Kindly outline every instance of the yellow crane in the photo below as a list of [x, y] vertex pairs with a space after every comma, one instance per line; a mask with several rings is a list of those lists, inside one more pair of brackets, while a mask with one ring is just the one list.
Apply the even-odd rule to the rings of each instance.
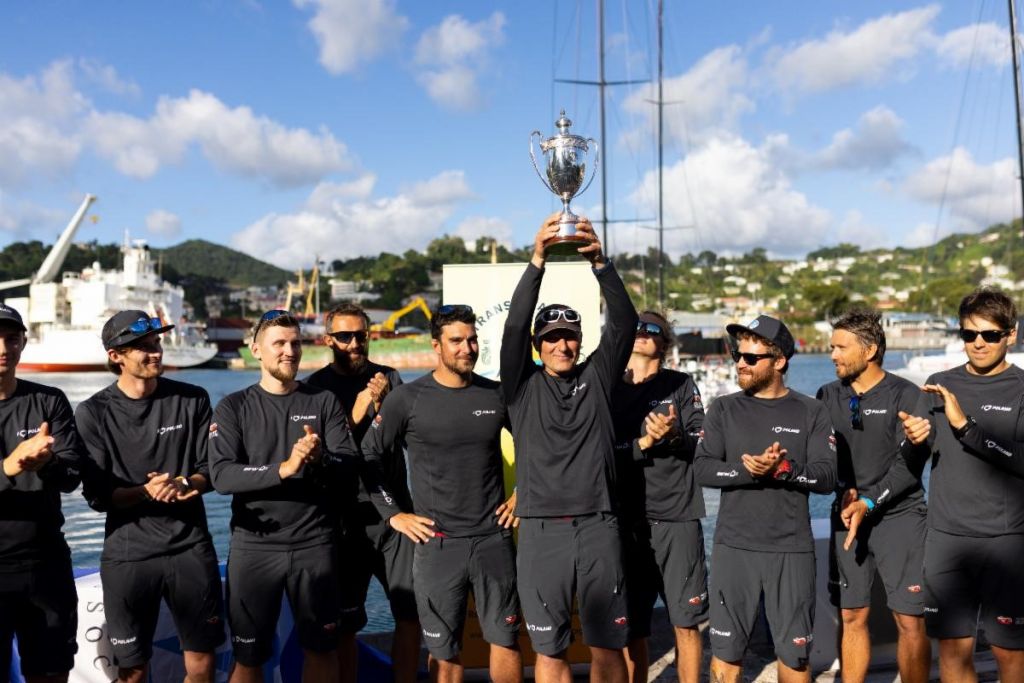
[[390, 314], [387, 319], [380, 323], [371, 325], [371, 336], [377, 338], [386, 335], [393, 335], [398, 321], [407, 314], [418, 308], [423, 312], [428, 322], [431, 320], [431, 312], [426, 302], [422, 297], [416, 296], [406, 305]]

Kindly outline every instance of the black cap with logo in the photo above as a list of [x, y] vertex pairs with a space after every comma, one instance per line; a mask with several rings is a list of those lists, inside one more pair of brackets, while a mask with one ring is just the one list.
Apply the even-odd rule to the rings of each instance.
[[23, 331], [27, 331], [20, 313], [15, 309], [5, 304], [0, 303], [0, 323], [7, 322], [13, 323], [15, 325]]
[[111, 317], [104, 325], [101, 338], [105, 349], [109, 349], [125, 346], [130, 346], [133, 342], [152, 334], [159, 334], [174, 328], [172, 324], [164, 324], [160, 318], [153, 318], [143, 311], [131, 309], [118, 312]]
[[730, 324], [725, 328], [730, 336], [735, 337], [742, 332], [746, 332], [762, 338], [772, 343], [780, 349], [787, 360], [795, 354], [795, 341], [786, 325], [777, 319], [766, 315], [761, 315], [746, 326], [738, 324]]

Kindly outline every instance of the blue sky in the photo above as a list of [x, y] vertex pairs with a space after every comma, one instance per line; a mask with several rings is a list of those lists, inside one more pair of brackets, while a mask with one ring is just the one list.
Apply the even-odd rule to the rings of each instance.
[[[78, 238], [119, 241], [126, 229], [160, 247], [197, 237], [225, 244], [284, 267], [311, 266], [315, 254], [330, 259], [422, 248], [436, 235], [491, 236], [516, 246], [530, 242], [540, 220], [557, 205], [531, 169], [526, 140], [534, 128], [551, 134], [560, 107], [566, 108], [579, 134], [599, 137], [597, 89], [555, 83], [553, 79], [597, 78], [596, 2], [568, 0], [461, 2], [382, 0], [216, 0], [135, 3], [42, 1], [4, 4], [0, 17], [0, 244], [31, 238], [52, 241], [87, 191], [98, 195], [97, 223], [84, 223]], [[736, 253], [760, 246], [779, 256], [801, 255], [820, 246], [850, 240], [866, 247], [926, 244], [951, 231], [974, 231], [1019, 214], [1007, 9], [1001, 1], [809, 3], [807, 1], [688, 3], [666, 0], [665, 206], [668, 250]], [[606, 159], [610, 219], [648, 219], [656, 215], [654, 111], [650, 84], [609, 88]], [[606, 75], [611, 81], [654, 77], [655, 0], [606, 0]], [[610, 227], [609, 252], [641, 251], [654, 241], [654, 232], [624, 221]], [[573, 206], [595, 220], [600, 214], [600, 178]]]

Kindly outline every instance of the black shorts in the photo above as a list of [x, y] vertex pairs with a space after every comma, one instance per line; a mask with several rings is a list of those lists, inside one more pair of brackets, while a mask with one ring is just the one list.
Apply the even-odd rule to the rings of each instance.
[[10, 573], [0, 572], [0, 680], [5, 680], [11, 667], [13, 636], [17, 636], [21, 670], [23, 676], [63, 676], [73, 668], [77, 645], [77, 595], [70, 560], [66, 554], [53, 558], [48, 558], [34, 569]]
[[661, 597], [666, 606], [670, 622], [676, 627], [691, 628], [705, 620], [708, 612], [707, 597], [707, 574], [702, 526], [699, 520], [678, 522], [657, 520], [650, 520], [633, 525], [624, 540], [626, 579], [629, 608], [629, 636], [631, 640], [650, 636], [653, 611], [657, 598]]
[[107, 629], [115, 665], [125, 668], [142, 666], [151, 659], [154, 633], [158, 623], [161, 600], [166, 600], [176, 628], [183, 651], [212, 652], [225, 640], [221, 581], [215, 552], [210, 542], [203, 542], [176, 554], [137, 561], [101, 561], [100, 573]]
[[520, 525], [517, 561], [519, 595], [528, 632], [535, 652], [553, 657], [567, 649], [571, 641], [573, 594], [577, 596], [584, 643], [588, 646], [618, 650], [626, 645], [628, 634], [627, 604], [623, 573], [620, 533], [615, 515], [603, 513], [569, 518], [523, 518]]
[[713, 654], [719, 659], [728, 662], [736, 662], [742, 659], [757, 617], [762, 593], [764, 597], [765, 612], [778, 659], [791, 668], [800, 668], [808, 663], [812, 645], [815, 604], [815, 560], [813, 552], [762, 552], [732, 548], [719, 542], [713, 547], [710, 584], [710, 621], [709, 634]]
[[923, 506], [892, 516], [884, 516], [876, 522], [862, 525], [853, 546], [847, 551], [842, 548], [848, 532], [837, 518], [833, 516], [830, 546], [830, 564], [829, 591], [832, 604], [843, 609], [854, 609], [870, 606], [872, 585], [876, 567], [886, 590], [888, 608], [897, 613], [919, 616], [924, 612], [922, 569], [926, 529], [926, 512]]
[[979, 623], [989, 644], [1009, 649], [1024, 649], [1024, 535], [1008, 535], [978, 538], [957, 536], [929, 529], [925, 546], [924, 576], [926, 630], [930, 637], [942, 639], [975, 637]]
[[370, 529], [381, 533], [365, 533], [362, 528], [344, 533], [336, 546], [338, 554], [337, 565], [341, 606], [340, 617], [340, 630], [346, 633], [356, 633], [367, 624], [365, 603], [371, 577], [376, 577], [382, 586], [389, 600], [391, 612], [395, 621], [417, 621], [417, 605], [413, 587], [413, 558], [415, 544], [402, 534], [389, 527]]
[[235, 658], [245, 666], [260, 666], [270, 660], [283, 596], [287, 595], [301, 647], [316, 652], [326, 652], [336, 649], [338, 640], [339, 599], [337, 581], [334, 570], [334, 550], [333, 543], [290, 550], [260, 550], [231, 547], [227, 569], [227, 609]]
[[415, 547], [413, 570], [419, 618], [426, 646], [435, 659], [450, 660], [460, 652], [470, 587], [474, 596], [477, 614], [484, 639], [489, 643], [509, 648], [517, 642], [519, 627], [519, 604], [516, 587], [515, 549], [510, 531], [503, 530], [498, 533], [464, 538], [434, 538]]

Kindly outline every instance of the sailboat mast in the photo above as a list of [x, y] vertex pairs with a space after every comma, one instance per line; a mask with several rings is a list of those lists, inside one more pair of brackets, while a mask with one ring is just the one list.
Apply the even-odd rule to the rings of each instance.
[[657, 108], [658, 132], [658, 307], [663, 312], [665, 307], [664, 247], [663, 194], [663, 111], [664, 107], [663, 92], [663, 30], [664, 0], [659, 0], [658, 5], [658, 85]]
[[599, 77], [598, 81], [600, 104], [600, 144], [602, 152], [606, 158], [601, 169], [602, 233], [602, 245], [607, 254], [609, 249], [607, 229], [608, 222], [607, 201], [607, 160], [606, 129], [605, 94], [606, 83], [605, 76], [605, 53], [604, 0], [598, 0], [599, 54]]
[[1010, 23], [1012, 64], [1013, 68], [1016, 115], [1017, 148], [1018, 156], [1018, 178], [1020, 185], [1022, 217], [1022, 226], [1024, 226], [1024, 139], [1022, 135], [1021, 106], [1021, 84], [1017, 45], [1016, 14], [1014, 0], [1008, 0]]

